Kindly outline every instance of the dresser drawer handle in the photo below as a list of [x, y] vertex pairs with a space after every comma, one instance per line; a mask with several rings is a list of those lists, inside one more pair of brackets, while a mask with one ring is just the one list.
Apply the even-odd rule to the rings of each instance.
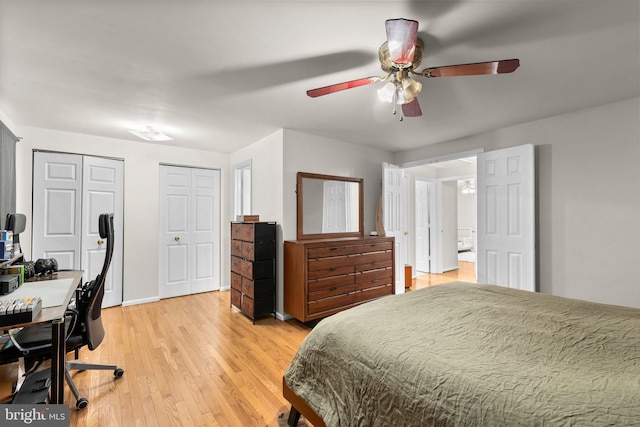
[[336, 287], [332, 287], [328, 290], [330, 291], [334, 291], [338, 288]]
[[332, 271], [336, 271], [337, 269], [338, 268], [333, 267], [328, 270]]

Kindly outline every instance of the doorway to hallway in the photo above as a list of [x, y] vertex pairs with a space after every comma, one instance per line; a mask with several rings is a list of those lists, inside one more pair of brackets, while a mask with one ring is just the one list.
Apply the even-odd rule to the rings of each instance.
[[475, 269], [475, 262], [459, 261], [457, 269], [438, 274], [434, 273], [418, 274], [412, 281], [411, 286], [405, 289], [407, 291], [412, 291], [428, 287], [456, 281], [462, 281], [474, 283], [477, 283]]

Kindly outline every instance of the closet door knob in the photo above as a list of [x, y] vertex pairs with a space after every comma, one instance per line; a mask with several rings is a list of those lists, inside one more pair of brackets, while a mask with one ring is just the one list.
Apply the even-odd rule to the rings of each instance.
[[104, 244], [104, 240], [103, 239], [99, 239], [97, 242], [99, 246], [100, 245]]
[[174, 240], [177, 241], [175, 242], [180, 241], [180, 237], [179, 236], [175, 236], [177, 237], [174, 237]]

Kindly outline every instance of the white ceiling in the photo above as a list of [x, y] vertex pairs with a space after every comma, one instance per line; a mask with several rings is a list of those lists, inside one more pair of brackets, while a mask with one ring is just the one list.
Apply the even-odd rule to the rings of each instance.
[[[150, 125], [176, 138], [168, 144], [229, 153], [254, 142], [283, 127], [335, 139], [399, 151], [640, 96], [640, 2], [636, 0], [583, 0], [309, 1], [75, 0], [0, 0], [0, 110], [17, 124], [137, 141], [126, 128]], [[425, 45], [423, 67], [516, 58], [522, 63], [514, 74], [424, 79], [420, 101], [424, 116], [400, 121], [391, 114], [391, 105], [378, 102], [375, 86], [357, 88], [314, 99], [306, 97], [305, 90], [372, 75], [383, 75], [377, 60], [377, 48], [385, 40], [384, 19], [402, 17], [418, 20]]]

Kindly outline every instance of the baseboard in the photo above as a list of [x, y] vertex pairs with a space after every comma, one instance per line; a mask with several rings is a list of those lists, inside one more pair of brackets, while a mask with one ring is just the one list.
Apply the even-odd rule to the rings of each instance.
[[123, 307], [136, 305], [149, 303], [156, 302], [160, 301], [160, 296], [155, 296], [157, 297], [153, 297], [141, 299], [125, 301], [123, 301], [122, 304]]
[[276, 312], [276, 318], [282, 321], [284, 321], [294, 318], [290, 315], [285, 313]]

